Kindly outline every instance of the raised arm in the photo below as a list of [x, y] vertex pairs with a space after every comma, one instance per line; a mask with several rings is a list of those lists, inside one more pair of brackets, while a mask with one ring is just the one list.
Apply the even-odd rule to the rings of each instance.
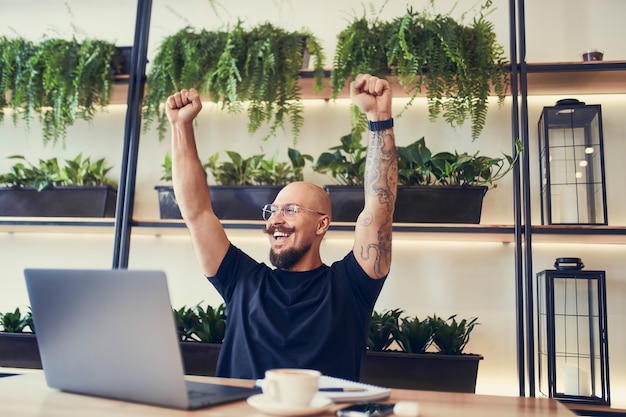
[[368, 151], [365, 170], [365, 207], [357, 219], [353, 252], [357, 260], [366, 273], [373, 279], [383, 278], [390, 271], [392, 242], [392, 222], [397, 192], [398, 169], [397, 164], [397, 154], [391, 112], [391, 90], [387, 81], [367, 74], [361, 74], [350, 84], [350, 92], [352, 100], [366, 115], [369, 122], [379, 122], [370, 124]]
[[206, 179], [206, 175], [199, 157], [197, 150], [193, 125], [194, 120], [202, 108], [200, 97], [195, 89], [179, 91], [168, 98], [166, 104], [166, 111], [172, 130], [172, 140], [171, 144], [173, 185], [176, 198], [183, 218], [190, 232], [196, 256], [205, 275], [212, 276], [216, 273], [229, 247], [229, 241], [219, 220], [213, 211], [210, 194]]

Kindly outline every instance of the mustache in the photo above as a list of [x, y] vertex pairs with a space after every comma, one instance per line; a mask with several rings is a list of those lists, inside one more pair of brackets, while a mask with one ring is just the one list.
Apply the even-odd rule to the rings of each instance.
[[285, 227], [275, 226], [265, 227], [265, 225], [262, 229], [263, 234], [273, 235], [276, 231], [290, 234], [291, 232], [292, 234], [295, 229], [290, 227]]

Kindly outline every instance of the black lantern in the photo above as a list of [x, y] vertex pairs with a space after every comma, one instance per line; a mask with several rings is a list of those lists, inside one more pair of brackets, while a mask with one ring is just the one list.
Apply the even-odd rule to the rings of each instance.
[[537, 288], [539, 375], [539, 391], [548, 397], [570, 402], [601, 405], [610, 405], [607, 320], [605, 284], [605, 271], [582, 271], [584, 266], [580, 258], [558, 258], [555, 263], [555, 270], [544, 270], [537, 274]]
[[607, 215], [601, 109], [601, 105], [588, 105], [575, 99], [564, 99], [557, 102], [556, 106], [544, 108], [538, 124], [539, 149], [540, 153], [541, 201], [542, 210], [541, 215], [542, 224], [567, 224], [608, 225]]

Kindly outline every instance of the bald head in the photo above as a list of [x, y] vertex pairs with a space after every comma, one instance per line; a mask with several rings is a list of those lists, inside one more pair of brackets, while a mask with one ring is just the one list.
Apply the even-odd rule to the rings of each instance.
[[285, 186], [277, 195], [275, 200], [275, 204], [295, 203], [305, 207], [331, 216], [331, 202], [328, 193], [322, 188], [314, 184], [307, 182], [294, 182]]

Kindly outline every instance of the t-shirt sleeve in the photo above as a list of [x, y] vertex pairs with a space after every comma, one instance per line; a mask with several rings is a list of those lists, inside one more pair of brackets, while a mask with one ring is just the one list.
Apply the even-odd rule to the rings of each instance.
[[356, 297], [361, 300], [362, 303], [373, 306], [380, 293], [387, 278], [386, 276], [380, 279], [373, 279], [368, 276], [357, 261], [352, 250], [344, 258], [345, 270], [341, 272], [348, 278], [351, 286]]
[[231, 300], [236, 284], [238, 277], [249, 275], [241, 272], [247, 270], [251, 271], [261, 265], [248, 255], [232, 244], [231, 244], [215, 275], [207, 278], [214, 286], [227, 304]]

